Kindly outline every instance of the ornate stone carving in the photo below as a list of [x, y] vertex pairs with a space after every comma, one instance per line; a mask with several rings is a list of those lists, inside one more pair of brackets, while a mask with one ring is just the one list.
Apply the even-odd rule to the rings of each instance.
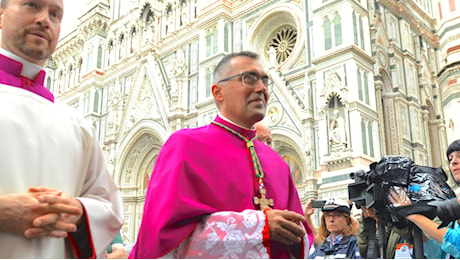
[[338, 145], [347, 144], [346, 135], [345, 122], [343, 117], [337, 109], [336, 108], [333, 112], [333, 117], [330, 122], [329, 129], [330, 133], [330, 137], [329, 141], [331, 146]]

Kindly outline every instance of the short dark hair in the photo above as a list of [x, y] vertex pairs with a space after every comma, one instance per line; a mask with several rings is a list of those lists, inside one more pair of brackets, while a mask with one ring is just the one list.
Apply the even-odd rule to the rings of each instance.
[[447, 158], [449, 161], [450, 163], [449, 157], [453, 152], [460, 151], [460, 139], [458, 140], [456, 140], [451, 143], [448, 147], [446, 153]]
[[247, 57], [258, 60], [260, 56], [256, 53], [251, 51], [240, 51], [242, 52], [231, 53], [225, 56], [220, 60], [215, 69], [213, 74], [214, 84], [218, 82], [221, 78], [221, 74], [231, 60], [236, 57]]
[[9, 0], [0, 0], [1, 4], [0, 2], [0, 8], [5, 8], [8, 1]]

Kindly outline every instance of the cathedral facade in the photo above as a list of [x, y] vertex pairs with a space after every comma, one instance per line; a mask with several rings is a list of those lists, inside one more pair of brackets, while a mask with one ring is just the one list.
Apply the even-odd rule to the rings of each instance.
[[125, 223], [121, 231], [124, 241], [129, 244], [135, 242], [141, 221], [146, 190], [160, 148], [174, 131], [184, 128], [201, 126], [212, 121], [218, 113], [211, 92], [212, 74], [217, 62], [226, 54], [243, 50], [251, 50], [260, 54], [262, 63], [273, 80], [265, 123], [272, 129], [273, 147], [289, 165], [301, 199], [304, 204], [310, 199], [348, 198], [347, 185], [353, 182], [349, 173], [369, 169], [369, 164], [386, 155], [401, 155], [411, 157], [416, 164], [448, 168], [444, 150], [450, 142], [460, 137], [460, 118], [456, 113], [460, 106], [460, 7], [457, 1], [405, 0], [255, 0], [247, 1], [215, 0], [90, 0], [74, 31], [63, 37], [47, 68], [46, 85], [57, 97], [80, 111], [93, 125], [103, 147], [110, 173], [122, 191], [125, 207]]

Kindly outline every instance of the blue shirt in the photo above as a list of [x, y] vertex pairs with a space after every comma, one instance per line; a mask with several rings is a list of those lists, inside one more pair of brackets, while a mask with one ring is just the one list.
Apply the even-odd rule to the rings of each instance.
[[458, 223], [458, 221], [454, 221], [453, 228], [449, 228], [444, 236], [443, 241], [441, 248], [444, 251], [452, 256], [456, 258], [460, 258], [460, 227]]
[[346, 259], [361, 259], [357, 242], [357, 238], [353, 235], [349, 236], [344, 236], [341, 234], [336, 237], [332, 244], [332, 237], [329, 235], [324, 243], [320, 244], [315, 250], [315, 251], [308, 257], [312, 259], [317, 258], [323, 258]]

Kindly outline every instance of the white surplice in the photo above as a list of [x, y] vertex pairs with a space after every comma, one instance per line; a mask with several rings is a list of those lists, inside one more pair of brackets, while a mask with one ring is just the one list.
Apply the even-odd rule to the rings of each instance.
[[[93, 244], [97, 257], [103, 257], [107, 247], [119, 231], [123, 221], [123, 206], [120, 193], [107, 171], [104, 158], [93, 128], [77, 111], [58, 101], [52, 102], [24, 89], [7, 86], [0, 84], [0, 194], [19, 193], [28, 192], [28, 187], [44, 186], [61, 190], [66, 194], [74, 197], [81, 201], [85, 209]], [[65, 258], [74, 257], [69, 245], [67, 239], [54, 238], [26, 239], [21, 236], [0, 232], [0, 258]]]
[[[255, 210], [246, 210], [242, 212], [236, 212], [226, 211], [214, 213], [204, 217], [192, 233], [176, 248], [161, 258], [164, 259], [226, 259], [269, 259], [270, 255], [264, 243], [263, 233], [266, 223], [266, 217], [263, 211]], [[306, 234], [303, 239], [304, 257], [308, 258], [309, 241]]]

